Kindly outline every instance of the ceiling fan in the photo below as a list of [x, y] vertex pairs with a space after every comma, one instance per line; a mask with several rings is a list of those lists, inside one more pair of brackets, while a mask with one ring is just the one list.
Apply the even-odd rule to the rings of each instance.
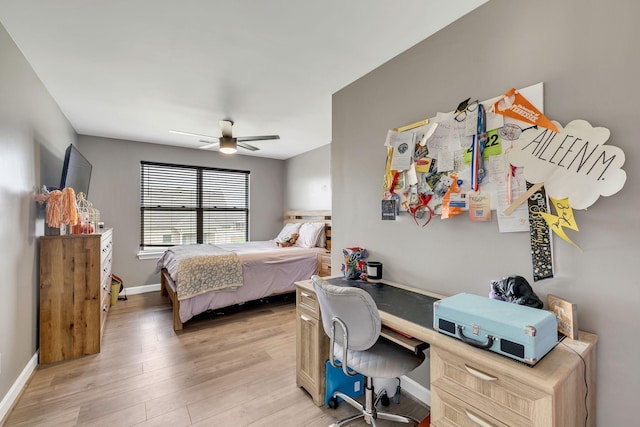
[[[279, 135], [248, 136], [242, 137], [233, 137], [232, 132], [233, 121], [229, 120], [221, 120], [219, 123], [222, 136], [218, 137], [194, 133], [175, 130], [169, 130], [170, 133], [206, 138], [208, 140], [199, 140], [202, 142], [207, 143], [199, 148], [201, 149], [211, 149], [219, 146], [222, 153], [229, 154], [235, 153], [239, 147], [252, 151], [257, 151], [259, 148], [249, 144], [245, 143], [245, 141], [250, 141], [273, 140], [280, 139]], [[214, 142], [209, 141], [213, 139], [218, 141]]]

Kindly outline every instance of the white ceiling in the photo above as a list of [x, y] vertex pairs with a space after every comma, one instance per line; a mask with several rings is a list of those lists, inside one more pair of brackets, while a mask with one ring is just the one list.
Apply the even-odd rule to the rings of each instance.
[[234, 120], [233, 136], [280, 134], [281, 140], [250, 142], [262, 149], [254, 153], [241, 149], [239, 153], [284, 160], [331, 142], [331, 95], [340, 89], [487, 1], [485, 0], [92, 0], [0, 0], [0, 20], [77, 132], [83, 134], [195, 148], [203, 145], [199, 138], [172, 134], [167, 131], [173, 129], [219, 137], [218, 121], [227, 118]]

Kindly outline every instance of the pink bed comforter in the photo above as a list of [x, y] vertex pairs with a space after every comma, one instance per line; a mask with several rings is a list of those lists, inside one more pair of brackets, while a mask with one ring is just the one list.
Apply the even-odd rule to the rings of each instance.
[[[243, 277], [243, 285], [234, 290], [221, 290], [200, 295], [180, 301], [180, 318], [183, 323], [195, 316], [206, 311], [262, 298], [275, 293], [282, 293], [295, 290], [295, 281], [308, 279], [317, 272], [318, 264], [318, 253], [324, 252], [324, 248], [277, 247], [274, 241], [259, 241], [233, 244], [222, 244], [216, 245], [224, 249], [237, 253], [242, 263]], [[172, 270], [168, 269], [170, 274], [173, 278]]]

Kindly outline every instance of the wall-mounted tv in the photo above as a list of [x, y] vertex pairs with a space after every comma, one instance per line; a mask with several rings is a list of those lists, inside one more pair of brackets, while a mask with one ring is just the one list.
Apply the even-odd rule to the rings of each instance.
[[60, 189], [67, 187], [73, 188], [76, 194], [83, 192], [88, 199], [88, 193], [92, 169], [92, 165], [80, 152], [72, 143], [66, 150], [60, 184]]

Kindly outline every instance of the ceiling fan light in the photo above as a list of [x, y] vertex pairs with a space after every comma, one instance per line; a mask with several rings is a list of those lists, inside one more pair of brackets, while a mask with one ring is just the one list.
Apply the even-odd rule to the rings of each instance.
[[232, 154], [237, 152], [237, 149], [236, 138], [230, 138], [224, 137], [220, 139], [220, 152], [224, 153], [225, 154]]

